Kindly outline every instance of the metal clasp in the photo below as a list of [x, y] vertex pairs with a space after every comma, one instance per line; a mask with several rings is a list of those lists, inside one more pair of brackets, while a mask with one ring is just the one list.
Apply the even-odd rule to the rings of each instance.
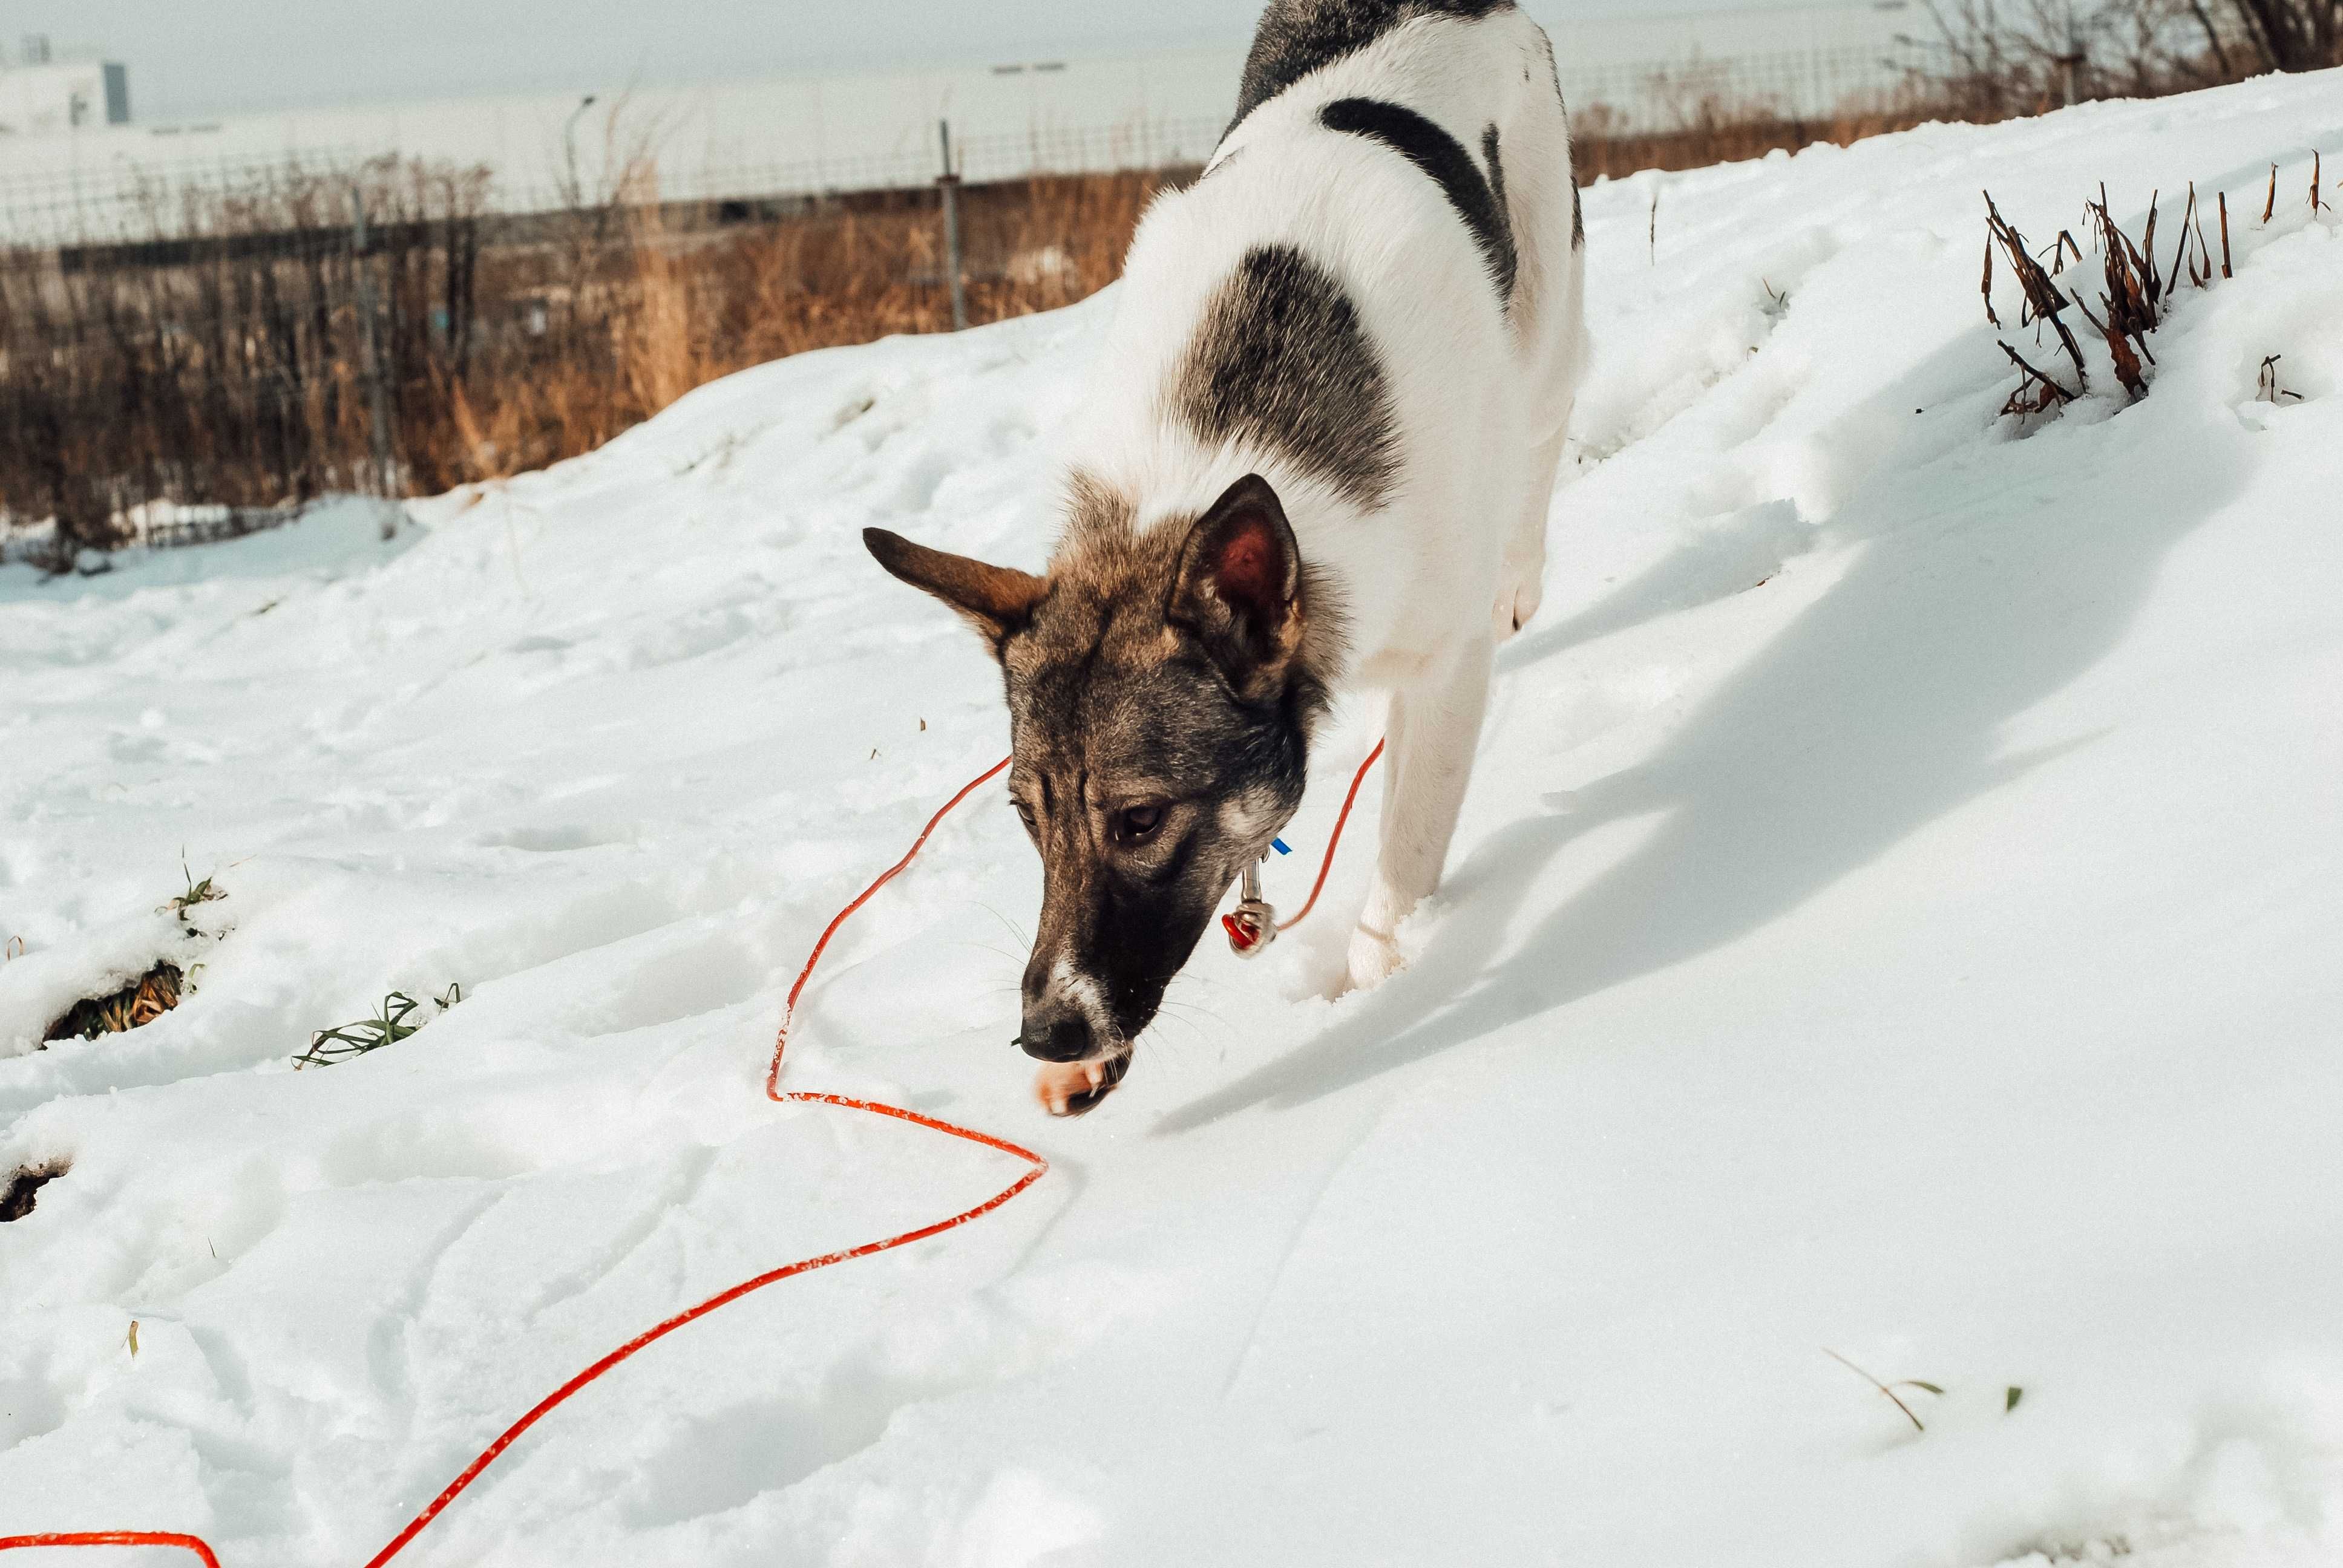
[[1256, 958], [1274, 941], [1278, 930], [1275, 909], [1264, 900], [1258, 866], [1247, 866], [1240, 876], [1241, 900], [1235, 910], [1222, 918], [1232, 950], [1241, 958]]

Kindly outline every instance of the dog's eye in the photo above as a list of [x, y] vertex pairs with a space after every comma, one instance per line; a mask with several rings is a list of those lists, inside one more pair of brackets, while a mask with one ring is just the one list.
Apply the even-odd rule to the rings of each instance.
[[1143, 845], [1160, 830], [1165, 819], [1164, 807], [1150, 804], [1124, 808], [1115, 813], [1111, 821], [1111, 832], [1116, 844], [1127, 848]]
[[1029, 836], [1038, 847], [1040, 839], [1036, 817], [1031, 806], [1021, 799], [1012, 798], [1012, 803]]

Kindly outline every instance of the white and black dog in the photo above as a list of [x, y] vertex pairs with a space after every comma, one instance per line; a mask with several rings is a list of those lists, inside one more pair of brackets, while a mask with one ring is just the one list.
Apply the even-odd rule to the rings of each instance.
[[1509, 0], [1272, 0], [1245, 65], [1237, 115], [1200, 180], [1151, 206], [1130, 249], [1117, 311], [1065, 451], [1065, 528], [1043, 577], [946, 554], [871, 528], [865, 542], [889, 572], [943, 599], [979, 628], [1002, 665], [1013, 734], [1012, 797], [1044, 860], [1044, 903], [1022, 990], [1022, 1048], [1043, 1061], [1041, 1101], [1058, 1115], [1090, 1109], [1121, 1079], [1136, 1039], [1242, 869], [1258, 861], [1302, 800], [1311, 736], [1335, 690], [1354, 685], [1389, 691], [1387, 782], [1375, 878], [1349, 948], [1350, 981], [1369, 987], [1398, 966], [1394, 928], [1437, 885], [1471, 772], [1496, 647], [1539, 606], [1548, 507], [1583, 358], [1583, 243], [1565, 115], [1547, 36]]

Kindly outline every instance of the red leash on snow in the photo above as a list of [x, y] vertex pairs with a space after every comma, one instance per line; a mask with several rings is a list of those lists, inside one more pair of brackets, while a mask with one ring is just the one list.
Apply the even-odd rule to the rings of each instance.
[[[907, 1109], [845, 1096], [812, 1091], [780, 1091], [779, 1081], [796, 1007], [829, 943], [846, 920], [912, 862], [946, 816], [1011, 764], [1006, 758], [968, 783], [930, 819], [907, 853], [837, 914], [821, 933], [789, 993], [765, 1086], [774, 1103], [823, 1103], [897, 1119], [1014, 1156], [1028, 1165], [1016, 1181], [983, 1201], [941, 1221], [859, 1246], [791, 1262], [751, 1278], [663, 1321], [601, 1357], [553, 1391], [505, 1430], [364, 1566], [380, 1568], [401, 1552], [528, 1430], [592, 1382], [665, 1336], [741, 1298], [788, 1278], [911, 1244], [968, 1223], [1008, 1203], [1047, 1173], [1049, 1161], [1037, 1153], [1002, 1139]], [[185, 1550], [208, 1568], [222, 1568], [210, 1545], [196, 1535], [164, 1532], [113, 1531], [0, 1536], [0, 1552], [35, 1547], [157, 1546]], [[1383, 747], [1380, 741], [1352, 783], [1309, 900], [1299, 915], [1273, 930], [1286, 930], [1308, 915], [1322, 888], [1358, 789]]]
[[155, 1532], [87, 1532], [0, 1537], [0, 1551], [38, 1547], [147, 1546], [176, 1547], [191, 1553], [207, 1568], [221, 1568], [209, 1545], [198, 1537], [186, 1534]]

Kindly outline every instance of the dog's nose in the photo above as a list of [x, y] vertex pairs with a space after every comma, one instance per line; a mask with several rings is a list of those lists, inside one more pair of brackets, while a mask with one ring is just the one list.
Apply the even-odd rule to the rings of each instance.
[[1091, 1053], [1094, 1039], [1088, 1020], [1076, 1010], [1038, 1007], [1026, 1012], [1020, 1044], [1028, 1054], [1041, 1060], [1061, 1062], [1080, 1060]]

